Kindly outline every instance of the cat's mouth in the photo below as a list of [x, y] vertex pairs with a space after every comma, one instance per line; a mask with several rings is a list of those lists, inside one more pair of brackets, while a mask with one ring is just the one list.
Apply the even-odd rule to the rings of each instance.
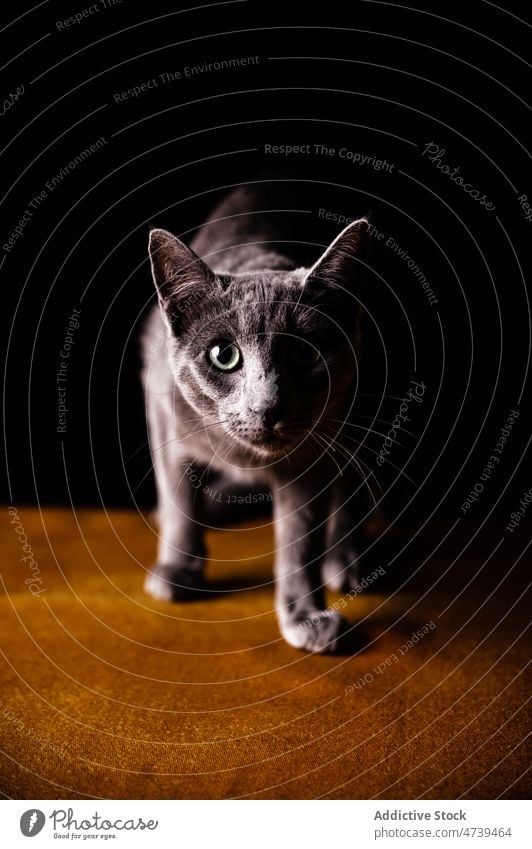
[[249, 449], [263, 458], [275, 459], [286, 455], [296, 444], [298, 440], [295, 435], [283, 432], [278, 434], [256, 435], [253, 434], [239, 435], [239, 440]]

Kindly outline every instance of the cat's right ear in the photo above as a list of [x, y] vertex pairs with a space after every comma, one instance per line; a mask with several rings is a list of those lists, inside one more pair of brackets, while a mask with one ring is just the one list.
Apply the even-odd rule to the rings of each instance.
[[317, 284], [330, 284], [338, 286], [346, 291], [357, 295], [365, 275], [368, 255], [370, 226], [367, 218], [363, 217], [354, 221], [342, 230], [320, 258], [309, 271], [304, 281], [306, 286], [310, 287]]
[[212, 271], [194, 251], [169, 232], [161, 229], [151, 229], [149, 237], [149, 253], [154, 281], [161, 305], [165, 310], [177, 308], [179, 311], [187, 301], [195, 301], [211, 291], [216, 282], [216, 277]]

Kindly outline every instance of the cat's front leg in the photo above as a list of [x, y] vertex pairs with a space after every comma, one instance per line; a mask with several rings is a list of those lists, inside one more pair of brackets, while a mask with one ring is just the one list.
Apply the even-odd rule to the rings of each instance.
[[203, 536], [203, 526], [197, 518], [198, 512], [197, 498], [201, 496], [196, 484], [199, 476], [188, 473], [191, 467], [183, 456], [173, 449], [173, 440], [168, 435], [167, 429], [152, 421], [151, 431], [153, 443], [152, 448], [157, 484], [159, 533], [157, 560], [151, 571], [146, 577], [144, 587], [148, 593], [159, 600], [176, 601], [184, 598], [203, 586], [206, 553]]
[[318, 494], [306, 475], [298, 481], [277, 485], [274, 494], [274, 506], [276, 549], [275, 573], [276, 581], [276, 609], [281, 632], [286, 641], [296, 648], [319, 653], [334, 652], [345, 626], [345, 620], [335, 611], [325, 608], [325, 601], [320, 572], [321, 560], [324, 548], [327, 507], [327, 493]]
[[144, 587], [148, 593], [159, 600], [176, 601], [188, 597], [191, 592], [203, 586], [206, 553], [201, 525], [193, 519], [197, 509], [194, 500], [194, 487], [185, 471], [186, 461], [179, 459], [165, 462], [164, 470], [157, 469], [159, 537], [156, 563], [146, 577]]
[[327, 532], [327, 545], [322, 567], [323, 581], [329, 589], [335, 592], [347, 592], [359, 588], [359, 552], [364, 549], [364, 537], [361, 521], [368, 512], [367, 486], [352, 470], [346, 469], [333, 485]]

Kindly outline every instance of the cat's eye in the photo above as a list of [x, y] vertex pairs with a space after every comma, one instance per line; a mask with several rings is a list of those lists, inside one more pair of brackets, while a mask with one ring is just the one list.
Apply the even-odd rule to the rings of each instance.
[[316, 364], [320, 359], [321, 355], [319, 350], [316, 345], [306, 340], [296, 339], [291, 341], [290, 350], [290, 354], [292, 359], [298, 366], [309, 367]]
[[223, 371], [232, 371], [240, 364], [242, 356], [238, 347], [233, 343], [226, 343], [222, 342], [211, 346], [208, 351], [208, 361], [217, 369]]

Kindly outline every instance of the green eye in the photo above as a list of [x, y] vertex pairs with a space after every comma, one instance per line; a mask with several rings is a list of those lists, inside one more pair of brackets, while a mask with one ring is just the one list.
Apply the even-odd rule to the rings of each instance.
[[208, 351], [208, 358], [210, 362], [216, 369], [224, 371], [230, 371], [235, 369], [241, 360], [241, 353], [238, 347], [233, 343], [222, 343], [212, 346]]

